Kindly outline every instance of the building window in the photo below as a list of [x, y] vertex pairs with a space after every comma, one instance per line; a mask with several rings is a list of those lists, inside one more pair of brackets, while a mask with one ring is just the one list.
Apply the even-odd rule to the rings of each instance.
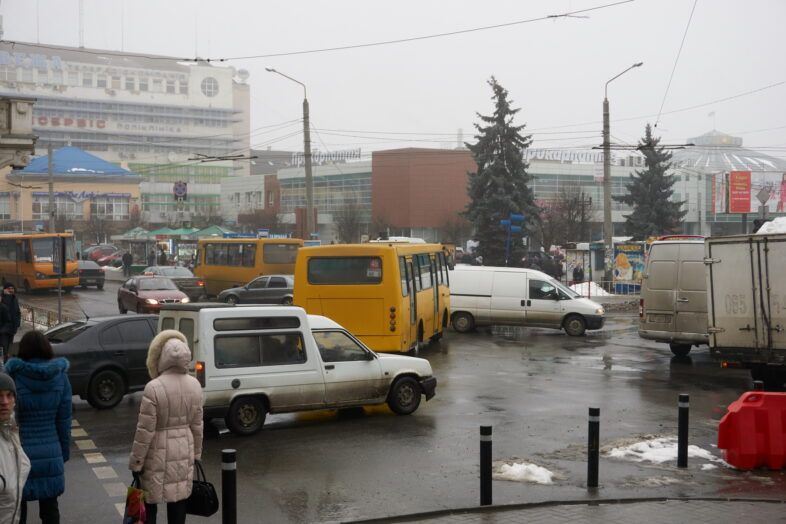
[[33, 83], [33, 70], [28, 68], [23, 68], [22, 71], [22, 76], [21, 81], [27, 83]]
[[144, 92], [148, 91], [148, 78], [144, 77], [140, 77], [139, 80], [139, 91], [143, 91]]
[[[67, 197], [55, 196], [55, 216], [63, 216], [67, 219], [75, 220], [83, 220], [82, 202], [75, 202]], [[32, 206], [32, 218], [35, 220], [49, 220], [49, 199], [48, 195], [44, 196], [34, 196]]]
[[10, 201], [11, 197], [8, 195], [0, 196], [0, 219], [7, 220], [11, 219], [10, 212]]
[[122, 77], [113, 75], [111, 78], [111, 88], [114, 89], [120, 89], [121, 85], [121, 78]]
[[0, 81], [16, 81], [16, 69], [12, 67], [5, 65], [0, 65]]
[[55, 85], [61, 85], [63, 82], [63, 74], [61, 70], [53, 70], [52, 73], [52, 83]]
[[131, 91], [135, 90], [135, 78], [133, 77], [126, 76], [125, 79], [125, 89], [129, 91]]
[[175, 81], [173, 80], [167, 80], [166, 83], [166, 92], [172, 94], [176, 93], [175, 92]]
[[180, 94], [184, 94], [187, 95], [188, 93], [188, 85], [187, 81], [180, 80], [179, 85], [179, 90]]
[[202, 80], [201, 85], [201, 89], [204, 95], [208, 97], [213, 97], [217, 95], [219, 90], [219, 86], [218, 82], [215, 78], [211, 77], [207, 77]]
[[77, 71], [68, 71], [67, 82], [68, 86], [78, 86], [79, 84], [79, 76]]
[[163, 92], [163, 84], [161, 79], [153, 79], [152, 82], [152, 87], [151, 91], [154, 92], [158, 93]]
[[96, 87], [99, 88], [106, 88], [107, 86], [107, 79], [106, 75], [100, 74], [98, 74], [96, 80]]
[[128, 220], [129, 216], [129, 198], [125, 197], [95, 197], [90, 204], [90, 216], [112, 220]]
[[85, 87], [93, 87], [93, 74], [90, 72], [83, 72], [82, 79], [82, 86]]

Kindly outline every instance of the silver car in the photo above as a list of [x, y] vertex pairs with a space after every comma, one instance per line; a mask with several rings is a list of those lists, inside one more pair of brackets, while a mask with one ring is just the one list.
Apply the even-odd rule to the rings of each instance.
[[231, 304], [282, 304], [287, 305], [292, 304], [294, 281], [293, 275], [267, 275], [259, 277], [240, 287], [227, 289], [218, 294], [219, 301]]

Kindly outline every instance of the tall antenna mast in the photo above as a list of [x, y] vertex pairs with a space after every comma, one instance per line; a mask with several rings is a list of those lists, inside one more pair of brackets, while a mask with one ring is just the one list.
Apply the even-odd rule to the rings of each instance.
[[79, 0], [79, 47], [84, 49], [84, 9], [83, 0]]

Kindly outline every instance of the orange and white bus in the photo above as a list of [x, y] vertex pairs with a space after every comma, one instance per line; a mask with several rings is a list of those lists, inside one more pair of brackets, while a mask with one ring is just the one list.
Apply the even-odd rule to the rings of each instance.
[[294, 238], [270, 238], [237, 237], [231, 238], [201, 239], [198, 244], [193, 273], [204, 281], [206, 293], [211, 296], [218, 295], [222, 290], [241, 286], [261, 275], [278, 274], [294, 274], [296, 257], [298, 249], [303, 246], [303, 240]]
[[345, 327], [373, 350], [387, 352], [404, 352], [419, 348], [422, 343], [440, 338], [449, 321], [449, 302], [450, 298], [447, 262], [441, 244], [377, 242], [365, 244], [330, 245], [299, 249], [296, 267], [293, 303], [304, 308], [308, 313], [327, 316]]
[[65, 237], [65, 267], [60, 285], [67, 292], [79, 284], [77, 257], [73, 234], [69, 233], [2, 233], [0, 237], [0, 280], [14, 283], [17, 288], [22, 289], [28, 292], [41, 289], [50, 289], [58, 287], [58, 275], [54, 274], [53, 265], [53, 256], [55, 252], [54, 238]]

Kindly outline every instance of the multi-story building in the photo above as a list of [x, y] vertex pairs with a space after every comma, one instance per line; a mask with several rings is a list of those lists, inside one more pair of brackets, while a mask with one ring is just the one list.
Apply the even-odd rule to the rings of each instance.
[[[219, 216], [220, 180], [225, 177], [249, 174], [249, 160], [221, 159], [233, 155], [247, 156], [249, 152], [250, 112], [248, 72], [201, 62], [186, 64], [173, 57], [155, 56], [82, 48], [0, 43], [0, 96], [29, 96], [38, 99], [32, 110], [33, 131], [38, 137], [36, 154], [45, 154], [47, 147], [76, 146], [103, 159], [123, 166], [141, 175], [141, 204], [144, 220], [154, 223], [186, 222], [199, 216]], [[173, 196], [173, 184], [180, 181], [189, 184], [186, 202], [178, 203]]]

